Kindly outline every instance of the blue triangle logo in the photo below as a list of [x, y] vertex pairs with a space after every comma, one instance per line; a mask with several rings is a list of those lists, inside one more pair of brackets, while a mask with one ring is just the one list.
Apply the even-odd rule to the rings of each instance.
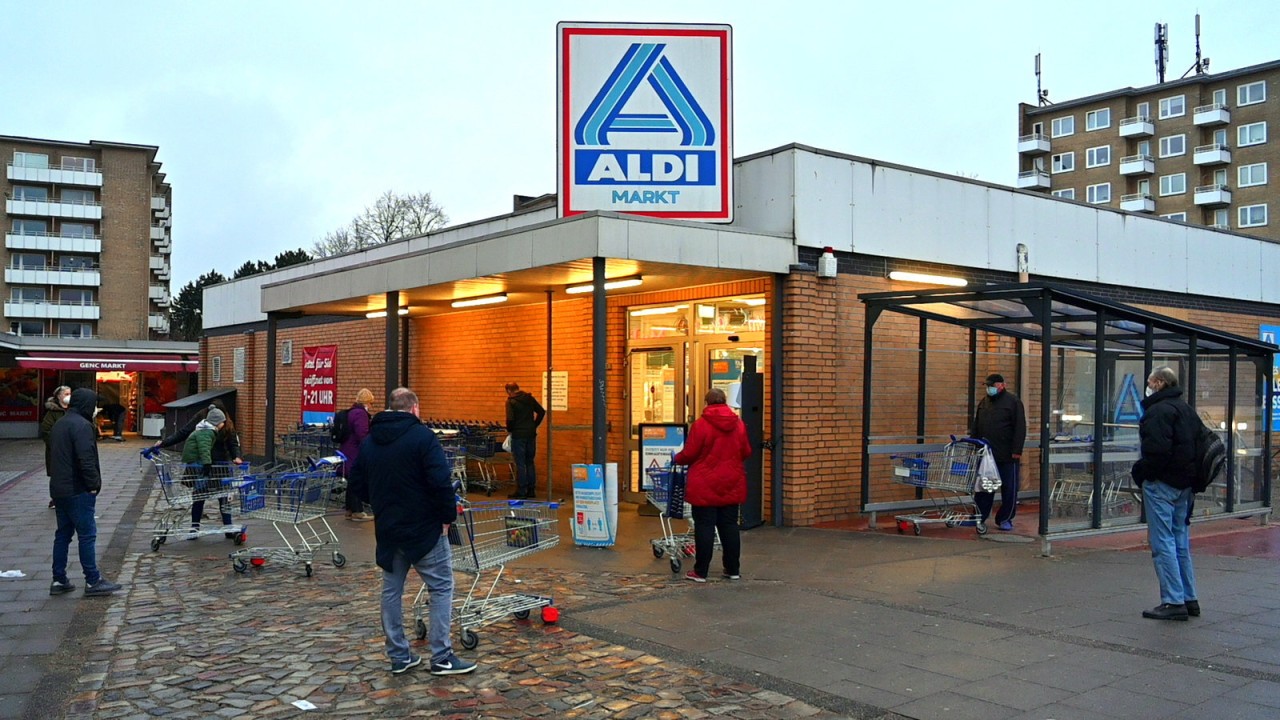
[[[707, 147], [715, 144], [715, 131], [710, 120], [669, 60], [663, 54], [667, 43], [632, 43], [575, 126], [575, 141], [582, 146], [609, 146], [611, 133], [633, 133], [680, 134], [680, 145], [687, 147]], [[666, 113], [625, 113], [624, 108], [638, 90], [646, 81], [666, 109]]]

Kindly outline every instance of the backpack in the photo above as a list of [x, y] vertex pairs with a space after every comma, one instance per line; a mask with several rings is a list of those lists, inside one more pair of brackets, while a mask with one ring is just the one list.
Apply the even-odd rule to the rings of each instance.
[[1195, 453], [1194, 457], [1195, 471], [1192, 487], [1195, 493], [1202, 493], [1224, 473], [1227, 454], [1225, 444], [1220, 436], [1202, 422], [1198, 422], [1195, 440]]
[[333, 419], [330, 429], [330, 435], [331, 439], [335, 444], [339, 444], [345, 441], [351, 434], [351, 428], [349, 422], [349, 409], [344, 409], [336, 412]]

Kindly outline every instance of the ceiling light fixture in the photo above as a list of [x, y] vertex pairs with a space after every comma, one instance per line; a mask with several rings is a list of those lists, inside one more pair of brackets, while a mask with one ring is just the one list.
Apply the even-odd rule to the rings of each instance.
[[[604, 285], [605, 291], [623, 288], [640, 286], [643, 282], [643, 276], [634, 276], [632, 277], [620, 278], [612, 280], [606, 280]], [[569, 286], [564, 291], [569, 294], [578, 294], [591, 292], [594, 287], [593, 283], [589, 283], [579, 285]]]
[[671, 314], [687, 309], [688, 305], [680, 305], [676, 306], [655, 307], [632, 310], [629, 314], [634, 317]]
[[507, 301], [508, 297], [506, 293], [502, 293], [495, 295], [483, 296], [456, 300], [451, 303], [451, 307], [456, 308], [461, 308], [486, 305], [502, 303]]
[[965, 279], [956, 277], [936, 275], [903, 271], [891, 271], [888, 276], [890, 280], [916, 283], [940, 285], [959, 287], [965, 287], [969, 283]]
[[[383, 310], [366, 313], [366, 318], [370, 319], [383, 318], [387, 317], [387, 312]], [[398, 309], [397, 315], [404, 316], [408, 315], [409, 311], [407, 307], [402, 307]]]

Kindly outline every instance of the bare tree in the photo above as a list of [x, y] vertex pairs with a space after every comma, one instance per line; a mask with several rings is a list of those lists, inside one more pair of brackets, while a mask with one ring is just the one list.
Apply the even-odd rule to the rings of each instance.
[[368, 207], [347, 226], [328, 233], [312, 247], [316, 257], [324, 257], [373, 246], [424, 234], [445, 226], [449, 221], [441, 206], [434, 202], [428, 192], [400, 196], [391, 191], [385, 191], [372, 206]]

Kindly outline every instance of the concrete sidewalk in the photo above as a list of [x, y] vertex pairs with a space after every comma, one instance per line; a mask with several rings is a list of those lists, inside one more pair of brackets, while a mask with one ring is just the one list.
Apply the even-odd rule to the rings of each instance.
[[[155, 502], [138, 472], [139, 442], [102, 446], [104, 468], [114, 479], [100, 504], [100, 557], [108, 575], [129, 584], [128, 591], [110, 599], [47, 596], [52, 527], [38, 442], [4, 441], [0, 451], [0, 516], [14, 541], [0, 547], [0, 569], [24, 568], [29, 578], [0, 581], [0, 717], [341, 717], [345, 716], [763, 718], [1275, 718], [1280, 712], [1280, 579], [1274, 563], [1279, 529], [1238, 521], [1209, 538], [1193, 540], [1204, 616], [1182, 624], [1143, 620], [1140, 611], [1159, 603], [1149, 553], [1055, 543], [1055, 557], [1041, 558], [1037, 542], [962, 541], [872, 532], [761, 528], [744, 535], [743, 581], [684, 582], [651, 553], [646, 539], [659, 535], [657, 520], [624, 509], [619, 544], [610, 550], [572, 547], [568, 508], [562, 515], [560, 547], [513, 562], [498, 588], [553, 595], [562, 614], [559, 626], [511, 619], [480, 629], [480, 647], [460, 653], [482, 664], [477, 674], [439, 679], [419, 671], [392, 677], [382, 653], [371, 525], [331, 518], [349, 562], [341, 570], [319, 559], [309, 579], [297, 568], [269, 566], [242, 576], [230, 570], [230, 543], [214, 537], [150, 550], [146, 509]], [[271, 540], [271, 526], [252, 525], [249, 545]], [[305, 712], [292, 704], [302, 699], [318, 707]], [[1265, 557], [1237, 556], [1242, 546]]]

